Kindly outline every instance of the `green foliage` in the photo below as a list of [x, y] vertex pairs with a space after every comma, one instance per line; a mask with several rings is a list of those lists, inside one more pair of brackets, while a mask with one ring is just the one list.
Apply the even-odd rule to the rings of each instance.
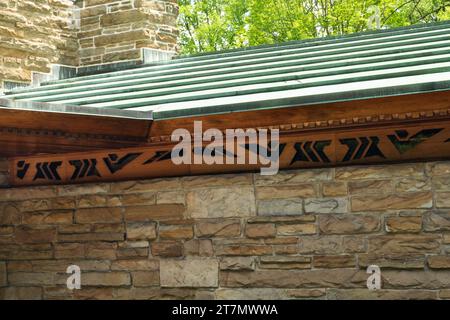
[[450, 19], [450, 0], [178, 0], [180, 7], [179, 27], [181, 35], [180, 42], [183, 54], [188, 54], [237, 48], [265, 44], [271, 44], [316, 37], [345, 34], [364, 31], [369, 29], [368, 21], [377, 11], [381, 28], [389, 28]]

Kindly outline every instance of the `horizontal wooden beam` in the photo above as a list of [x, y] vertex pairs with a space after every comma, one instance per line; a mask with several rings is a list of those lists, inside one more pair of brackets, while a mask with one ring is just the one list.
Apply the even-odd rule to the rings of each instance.
[[[388, 124], [375, 127], [356, 127], [314, 132], [304, 131], [282, 133], [280, 139], [280, 169], [293, 169], [363, 164], [391, 163], [398, 162], [450, 159], [450, 119], [423, 122]], [[263, 166], [259, 164], [212, 164], [189, 164], [175, 165], [171, 160], [171, 152], [175, 143], [162, 143], [158, 145], [87, 152], [27, 157], [10, 158], [10, 185], [18, 186], [116, 181], [134, 179], [144, 179], [162, 177], [256, 171]], [[240, 145], [249, 157], [249, 146]], [[236, 158], [234, 154], [225, 153], [224, 157]]]

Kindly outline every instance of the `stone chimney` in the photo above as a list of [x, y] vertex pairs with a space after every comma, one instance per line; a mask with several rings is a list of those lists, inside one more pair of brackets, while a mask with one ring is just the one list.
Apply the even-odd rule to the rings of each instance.
[[177, 51], [177, 32], [176, 23], [178, 12], [177, 0], [2, 0], [0, 4], [0, 93], [2, 88], [7, 90], [19, 86], [38, 85], [41, 81], [53, 80], [80, 75], [112, 70], [138, 64], [155, 62], [170, 59]]
[[[163, 58], [166, 53], [172, 55], [176, 52], [177, 35], [176, 22], [178, 11], [176, 0], [86, 0], [76, 2], [80, 7], [80, 30], [78, 37], [80, 48], [79, 54], [80, 60], [80, 65], [88, 65], [105, 64], [113, 62], [144, 59], [143, 49], [154, 49], [149, 52], [159, 52]], [[158, 55], [149, 54], [149, 56], [157, 59]]]

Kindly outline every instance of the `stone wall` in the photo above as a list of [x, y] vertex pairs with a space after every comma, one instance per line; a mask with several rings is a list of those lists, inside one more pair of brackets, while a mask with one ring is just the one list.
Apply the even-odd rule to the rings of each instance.
[[32, 78], [31, 72], [39, 72], [46, 73], [50, 72], [50, 63], [74, 66], [78, 64], [78, 42], [73, 22], [73, 3], [68, 0], [1, 0], [0, 5], [0, 88], [3, 80], [29, 83]]
[[51, 64], [75, 67], [134, 60], [144, 60], [142, 48], [155, 49], [163, 53], [164, 60], [177, 51], [177, 34], [176, 21], [178, 13], [177, 0], [32, 0], [2, 0], [0, 4], [0, 92], [4, 81], [16, 87], [17, 83], [29, 84], [33, 78], [33, 72], [44, 73], [52, 72]]
[[[222, 175], [114, 183], [0, 190], [0, 298], [76, 299], [154, 299], [158, 298], [283, 299], [334, 299], [338, 298], [415, 299], [450, 299], [450, 162], [426, 163], [288, 171], [269, 177], [256, 174]], [[71, 292], [66, 287], [66, 268], [72, 264], [80, 265], [82, 272], [82, 289]], [[381, 267], [383, 290], [368, 291], [366, 269], [371, 263]]]

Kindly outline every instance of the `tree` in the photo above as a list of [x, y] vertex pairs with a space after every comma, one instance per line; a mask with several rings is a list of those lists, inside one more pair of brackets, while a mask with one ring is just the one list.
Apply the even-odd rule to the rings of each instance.
[[[179, 0], [180, 10], [179, 22], [180, 34], [180, 42], [182, 54], [188, 54], [238, 48], [257, 45], [278, 43], [294, 40], [326, 36], [339, 35], [369, 30], [368, 21], [378, 11], [381, 28], [389, 28], [450, 19], [450, 0]], [[375, 10], [368, 9], [375, 6]]]

